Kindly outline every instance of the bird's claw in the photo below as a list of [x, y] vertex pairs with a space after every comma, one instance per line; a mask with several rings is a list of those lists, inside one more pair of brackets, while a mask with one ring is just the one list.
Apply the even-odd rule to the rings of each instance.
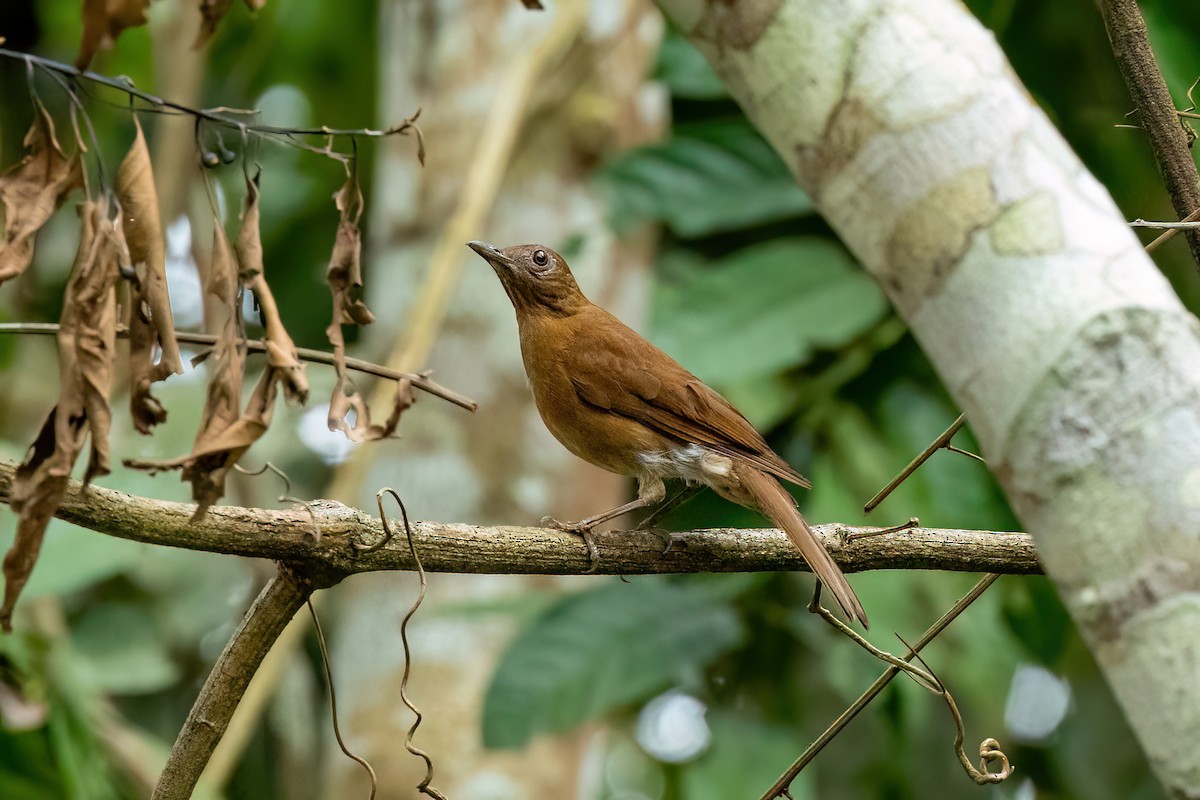
[[661, 555], [665, 557], [673, 551], [676, 543], [682, 541], [682, 537], [677, 533], [655, 525], [648, 526], [643, 523], [636, 530], [647, 533], [659, 539], [663, 544]]
[[542, 526], [580, 536], [587, 548], [591, 567], [584, 574], [594, 574], [598, 567], [600, 558], [599, 552], [591, 533], [594, 526], [590, 525], [585, 522], [563, 522], [548, 516], [541, 519]]

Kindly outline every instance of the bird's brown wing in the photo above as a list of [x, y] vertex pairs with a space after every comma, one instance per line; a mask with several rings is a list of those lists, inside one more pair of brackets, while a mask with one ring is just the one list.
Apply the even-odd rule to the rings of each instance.
[[579, 397], [590, 405], [637, 421], [661, 433], [684, 442], [700, 444], [718, 453], [754, 466], [781, 479], [810, 489], [810, 482], [774, 453], [756, 429], [728, 401], [667, 355], [603, 310], [593, 306], [589, 311], [609, 317], [602, 324], [586, 326], [587, 334], [576, 337], [572, 344], [570, 379]]

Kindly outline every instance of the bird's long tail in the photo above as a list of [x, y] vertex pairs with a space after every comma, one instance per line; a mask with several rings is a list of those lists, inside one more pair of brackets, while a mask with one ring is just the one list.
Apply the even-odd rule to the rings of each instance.
[[860, 621], [866, 628], [868, 623], [866, 614], [858, 598], [839, 567], [813, 532], [796, 507], [793, 499], [777, 479], [755, 468], [743, 466], [737, 472], [742, 485], [750, 494], [761, 512], [787, 533], [817, 578], [832, 593], [850, 621]]

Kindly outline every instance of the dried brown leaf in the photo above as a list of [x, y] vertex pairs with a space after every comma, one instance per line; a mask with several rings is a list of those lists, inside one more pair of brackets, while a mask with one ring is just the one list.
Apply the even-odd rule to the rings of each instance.
[[183, 466], [182, 477], [193, 484], [193, 496], [199, 505], [192, 519], [201, 519], [211, 505], [223, 496], [226, 477], [228, 473], [250, 446], [267, 431], [272, 416], [278, 379], [272, 368], [267, 367], [247, 404], [245, 413], [236, 417], [227, 425], [210, 425], [202, 430]]
[[[361, 435], [361, 441], [368, 441], [386, 438], [393, 436], [403, 412], [413, 405], [415, 401], [415, 396], [410, 380], [406, 378], [396, 381], [396, 389], [393, 399], [391, 410], [387, 419], [382, 425], [369, 424], [369, 415], [366, 420], [368, 424]], [[362, 426], [356, 424], [356, 433]]]
[[[129, 330], [130, 350], [130, 405], [135, 428], [144, 434], [166, 419], [167, 413], [151, 392], [151, 384], [182, 371], [181, 357], [176, 339], [165, 273], [165, 248], [151, 160], [140, 123], [135, 116], [136, 134], [134, 143], [122, 162], [117, 173], [116, 189], [121, 207], [122, 223], [133, 268], [133, 278], [126, 324]], [[156, 347], [160, 354], [158, 362], [154, 362]]]
[[359, 223], [363, 208], [363, 197], [358, 180], [356, 166], [352, 163], [345, 183], [333, 197], [340, 214], [340, 218], [330, 262], [327, 271], [327, 280], [334, 297], [334, 324], [349, 324], [366, 325], [374, 322], [374, 315], [369, 311], [361, 297], [362, 288], [361, 265], [361, 238]]
[[108, 392], [113, 370], [116, 330], [116, 285], [123, 242], [119, 225], [108, 219], [104, 201], [88, 201], [80, 205], [83, 227], [72, 276], [66, 290], [58, 337], [60, 384], [60, 400], [47, 418], [14, 479], [10, 503], [19, 516], [17, 535], [4, 561], [5, 597], [0, 613], [0, 626], [10, 631], [12, 609], [35, 564], [47, 524], [59, 506], [72, 469], [90, 434], [91, 446], [84, 482], [110, 471], [108, 437], [111, 420]]
[[[413, 405], [415, 397], [410, 380], [406, 378], [396, 381], [396, 391], [389, 416], [383, 424], [372, 424], [369, 409], [361, 394], [352, 389], [348, 390], [344, 381], [339, 379], [332, 395], [327, 422], [330, 430], [339, 430], [350, 440], [356, 442], [373, 441], [393, 436], [403, 412]], [[353, 423], [348, 422], [346, 418], [352, 409], [356, 417]]]
[[223, 495], [225, 476], [240, 453], [230, 459], [229, 454], [213, 448], [213, 443], [219, 441], [222, 435], [239, 420], [240, 401], [246, 357], [246, 351], [240, 340], [240, 308], [237, 295], [238, 272], [234, 254], [222, 226], [218, 222], [214, 231], [214, 240], [206, 290], [218, 298], [228, 315], [217, 343], [208, 362], [210, 373], [206, 402], [200, 427], [191, 454], [182, 460], [182, 478], [192, 483], [194, 500], [198, 503], [195, 518], [201, 518], [209, 507]]
[[[226, 478], [229, 472], [251, 445], [267, 431], [272, 417], [279, 377], [269, 366], [262, 376], [247, 404], [245, 412], [227, 424], [221, 426], [216, 415], [202, 428], [190, 454], [176, 459], [156, 461], [127, 459], [124, 463], [130, 467], [155, 471], [181, 469], [181, 479], [192, 482], [194, 499], [199, 503], [192, 520], [198, 520], [205, 515], [209, 507], [223, 496]], [[223, 355], [214, 351], [213, 363], [219, 363]], [[210, 400], [212, 399], [214, 383], [210, 382]]]
[[[336, 380], [331, 397], [327, 421], [330, 430], [340, 430], [353, 441], [363, 441], [370, 429], [369, 412], [361, 395], [348, 386], [345, 362], [345, 342], [342, 324], [366, 325], [374, 321], [374, 317], [362, 300], [361, 255], [361, 237], [358, 225], [362, 214], [363, 200], [355, 162], [348, 166], [346, 182], [333, 196], [340, 218], [327, 275], [332, 298], [331, 322], [325, 331], [334, 351]], [[351, 410], [355, 411], [356, 419], [353, 425], [345, 420]]]
[[239, 270], [233, 249], [219, 221], [214, 230], [214, 238], [205, 289], [218, 300], [223, 308], [229, 309], [230, 317], [240, 319], [240, 308], [237, 303]]
[[67, 487], [69, 474], [61, 475], [52, 474], [49, 465], [56, 451], [55, 433], [58, 411], [57, 407], [50, 412], [24, 461], [16, 470], [9, 503], [19, 515], [16, 536], [2, 563], [5, 582], [4, 604], [0, 611], [0, 625], [6, 633], [12, 632], [11, 616], [20, 593], [26, 584], [38, 557], [46, 528], [58, 507]]
[[211, 38], [217, 26], [232, 6], [233, 0], [198, 0], [198, 5], [201, 15], [201, 25], [196, 39], [193, 45], [193, 49], [201, 47]]
[[285, 396], [291, 402], [306, 402], [308, 393], [308, 384], [303, 365], [298, 357], [296, 349], [281, 320], [277, 304], [265, 278], [260, 231], [259, 184], [257, 174], [253, 179], [246, 177], [247, 193], [242, 214], [242, 225], [236, 244], [236, 248], [243, 284], [255, 294], [264, 323], [267, 361], [275, 378], [283, 383]]
[[117, 322], [115, 286], [119, 275], [119, 256], [123, 244], [120, 229], [108, 216], [104, 200], [83, 203], [80, 211], [85, 217], [80, 253], [66, 291], [58, 338], [60, 377], [59, 423], [56, 433], [59, 451], [65, 459], [61, 467], [68, 473], [75, 457], [66, 458], [67, 433], [79, 426], [86, 426], [81, 433], [91, 433], [92, 448], [84, 480], [110, 472], [108, 441], [111, 413], [107, 398], [113, 370]]
[[209, 507], [223, 496], [226, 475], [251, 441], [261, 435], [261, 431], [235, 453], [225, 446], [228, 441], [239, 441], [245, 437], [239, 411], [245, 353], [238, 337], [236, 320], [231, 319], [226, 323], [220, 338], [206, 360], [211, 370], [202, 422], [191, 452], [184, 456], [167, 460], [143, 460], [127, 459], [123, 462], [127, 467], [157, 471], [181, 469], [181, 479], [191, 483], [193, 499], [199, 504], [192, 519], [202, 519]]
[[[198, 48], [204, 45], [214, 33], [218, 25], [233, 5], [233, 0], [197, 0], [202, 19], [201, 26], [192, 48]], [[256, 12], [265, 6], [267, 0], [244, 0], [246, 6], [251, 12]]]
[[[181, 469], [181, 478], [192, 483], [193, 499], [199, 504], [192, 519], [202, 519], [209, 507], [223, 496], [227, 475], [247, 449], [265, 433], [270, 424], [278, 383], [286, 383], [293, 377], [286, 364], [286, 356], [295, 352], [281, 345], [274, 357], [285, 367], [276, 367], [270, 361], [243, 412], [239, 413], [240, 397], [243, 386], [246, 352], [241, 333], [240, 309], [237, 294], [239, 271], [234, 253], [222, 228], [218, 224], [215, 234], [207, 290], [219, 298], [228, 315], [217, 343], [205, 358], [211, 371], [206, 402], [199, 431], [189, 454], [172, 460], [158, 461], [125, 460], [126, 465], [135, 468], [154, 470]], [[252, 197], [248, 195], [239, 248], [250, 259], [249, 266], [240, 273], [261, 278], [261, 248], [257, 232], [257, 192]]]
[[151, 0], [83, 0], [83, 33], [80, 50], [75, 66], [81, 70], [87, 68], [98, 49], [110, 47], [125, 29], [144, 25], [147, 20], [146, 12]]
[[0, 203], [4, 210], [3, 238], [0, 242], [0, 283], [23, 273], [32, 261], [36, 234], [63, 202], [70, 192], [84, 185], [84, 172], [81, 155], [66, 156], [56, 138], [53, 120], [41, 102], [35, 99], [35, 118], [24, 140], [26, 154], [23, 159], [0, 177]]

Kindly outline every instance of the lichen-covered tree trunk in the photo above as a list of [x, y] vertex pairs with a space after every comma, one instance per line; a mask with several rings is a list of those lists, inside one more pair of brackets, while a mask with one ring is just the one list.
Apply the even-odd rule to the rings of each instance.
[[1089, 174], [1018, 81], [992, 36], [955, 0], [765, 0], [739, 3], [659, 0], [666, 11], [704, 52], [746, 111], [784, 158], [832, 225], [886, 290], [969, 419], [994, 472], [1035, 539], [1047, 569], [1088, 642], [1162, 782], [1175, 797], [1200, 798], [1200, 423], [1200, 345], [1196, 323], [1142, 250], [1104, 188]]

